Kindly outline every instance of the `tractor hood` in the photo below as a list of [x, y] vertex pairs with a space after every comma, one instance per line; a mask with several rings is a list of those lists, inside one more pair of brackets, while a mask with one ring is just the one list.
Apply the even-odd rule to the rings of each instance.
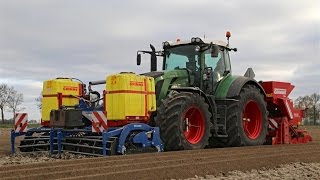
[[152, 77], [155, 79], [155, 84], [156, 82], [155, 89], [156, 93], [157, 103], [162, 99], [165, 98], [170, 91], [172, 86], [185, 87], [191, 86], [190, 85], [190, 79], [188, 71], [185, 69], [179, 69], [175, 70], [155, 71], [142, 74], [143, 75], [147, 76]]
[[151, 77], [155, 78], [155, 80], [156, 82], [160, 80], [176, 78], [187, 78], [188, 81], [189, 75], [189, 74], [187, 70], [185, 69], [178, 69], [176, 70], [170, 70], [158, 71], [154, 71], [141, 74], [142, 75]]
[[163, 71], [151, 71], [153, 72], [149, 72], [141, 74], [142, 75], [151, 77], [156, 78], [165, 74], [164, 73]]

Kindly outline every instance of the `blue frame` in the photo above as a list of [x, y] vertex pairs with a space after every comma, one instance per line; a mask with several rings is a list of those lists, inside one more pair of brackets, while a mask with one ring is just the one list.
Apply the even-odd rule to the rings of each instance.
[[[106, 145], [109, 138], [114, 137], [119, 137], [119, 142], [117, 146], [117, 152], [120, 154], [125, 154], [126, 149], [125, 146], [125, 142], [127, 138], [130, 134], [130, 132], [139, 130], [141, 132], [135, 135], [133, 139], [133, 143], [141, 143], [143, 147], [148, 147], [152, 146], [156, 148], [158, 152], [163, 152], [163, 145], [160, 138], [159, 127], [152, 127], [146, 124], [140, 123], [133, 123], [124, 126], [120, 128], [109, 128], [108, 131], [104, 131], [101, 133], [102, 139], [102, 155], [105, 156], [107, 155]], [[75, 133], [82, 132], [87, 133], [85, 134], [91, 133], [91, 127], [87, 127], [83, 129], [73, 129], [51, 128], [39, 127], [41, 128], [35, 128], [29, 129], [24, 133], [15, 133], [13, 129], [11, 132], [11, 148], [12, 156], [15, 152], [15, 138], [19, 136], [31, 136], [35, 133], [50, 132], [50, 154], [53, 154], [55, 150], [54, 145], [54, 139], [57, 139], [58, 151], [59, 156], [61, 156], [62, 148], [62, 142], [64, 138], [69, 136]], [[152, 134], [152, 138], [147, 135]]]

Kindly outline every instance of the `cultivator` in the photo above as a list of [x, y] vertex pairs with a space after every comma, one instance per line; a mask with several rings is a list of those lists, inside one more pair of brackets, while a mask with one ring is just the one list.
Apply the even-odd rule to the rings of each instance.
[[[21, 131], [23, 124], [18, 121], [17, 125], [11, 135], [13, 154], [15, 149], [14, 144], [16, 137], [24, 135], [19, 147], [21, 152], [49, 151], [53, 154], [65, 152], [95, 156], [152, 152], [199, 149], [207, 147], [251, 146], [255, 145], [270, 144], [304, 143], [312, 140], [311, 136], [304, 131], [297, 129], [302, 119], [302, 111], [294, 108], [292, 101], [287, 97], [294, 87], [289, 83], [271, 81], [259, 83], [254, 79], [254, 72], [250, 67], [244, 76], [236, 76], [231, 74], [229, 52], [238, 50], [229, 46], [230, 32], [227, 33], [228, 44], [221, 41], [212, 41], [195, 37], [188, 41], [183, 41], [179, 39], [175, 42], [164, 41], [162, 51], [158, 51], [150, 44], [151, 51], [137, 51], [137, 65], [141, 65], [141, 53], [151, 54], [151, 71], [142, 75], [137, 75], [133, 73], [121, 73], [109, 76], [104, 80], [89, 82], [88, 90], [85, 84], [74, 78], [61, 78], [45, 81], [43, 87], [42, 112], [41, 128], [35, 128], [25, 131]], [[157, 56], [163, 57], [163, 71], [157, 71]], [[93, 90], [91, 86], [105, 84], [103, 94]]]
[[120, 128], [110, 128], [99, 133], [93, 133], [91, 129], [74, 129], [52, 128], [36, 128], [30, 129], [25, 133], [15, 133], [13, 130], [11, 134], [12, 146], [12, 153], [15, 153], [15, 145], [14, 147], [15, 138], [24, 134], [24, 139], [20, 141], [20, 145], [18, 147], [20, 151], [25, 153], [32, 152], [49, 152], [52, 154], [60, 154], [63, 152], [93, 156], [101, 156], [121, 154], [128, 154], [150, 152], [159, 152], [163, 151], [163, 146], [160, 139], [159, 132], [159, 128], [140, 123], [131, 123], [133, 124], [128, 124]]

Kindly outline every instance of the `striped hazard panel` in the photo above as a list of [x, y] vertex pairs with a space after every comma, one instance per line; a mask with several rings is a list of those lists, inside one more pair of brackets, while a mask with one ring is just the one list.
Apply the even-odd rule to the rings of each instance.
[[102, 111], [95, 111], [94, 112], [93, 111], [91, 116], [92, 124], [92, 132], [100, 132], [98, 133], [105, 131], [103, 130], [107, 130], [107, 119], [105, 115]]
[[15, 132], [17, 133], [22, 132], [26, 132], [27, 130], [28, 117], [27, 113], [16, 113], [15, 120]]
[[274, 130], [278, 128], [278, 122], [277, 124], [276, 120], [270, 118], [269, 121], [269, 129], [270, 129]]

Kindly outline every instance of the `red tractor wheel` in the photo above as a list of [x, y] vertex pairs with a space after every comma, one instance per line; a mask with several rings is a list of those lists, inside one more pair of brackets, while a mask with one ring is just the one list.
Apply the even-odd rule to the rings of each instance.
[[206, 147], [208, 144], [209, 137], [211, 136], [210, 130], [212, 125], [210, 121], [211, 114], [208, 110], [209, 106], [199, 94], [187, 92], [174, 92], [161, 102], [157, 112], [156, 122], [160, 129], [160, 135], [163, 142], [165, 150], [185, 150], [200, 149]]
[[184, 130], [184, 135], [187, 141], [191, 144], [197, 144], [203, 137], [205, 130], [205, 117], [203, 113], [198, 106], [190, 106], [185, 112], [183, 116], [183, 120], [185, 125]]
[[256, 101], [251, 100], [249, 101], [248, 101], [244, 107], [244, 110], [242, 116], [242, 121], [243, 129], [247, 137], [254, 140], [255, 139], [257, 139], [261, 133], [262, 127], [262, 114], [259, 105]]
[[267, 128], [268, 124], [266, 104], [264, 100], [264, 97], [260, 91], [256, 86], [252, 85], [245, 85], [242, 89], [238, 97], [238, 102], [233, 103], [227, 106], [227, 121], [226, 126], [228, 137], [226, 138], [214, 138], [210, 141], [210, 145], [214, 147], [236, 146], [240, 146], [261, 145], [265, 142], [267, 134]]

